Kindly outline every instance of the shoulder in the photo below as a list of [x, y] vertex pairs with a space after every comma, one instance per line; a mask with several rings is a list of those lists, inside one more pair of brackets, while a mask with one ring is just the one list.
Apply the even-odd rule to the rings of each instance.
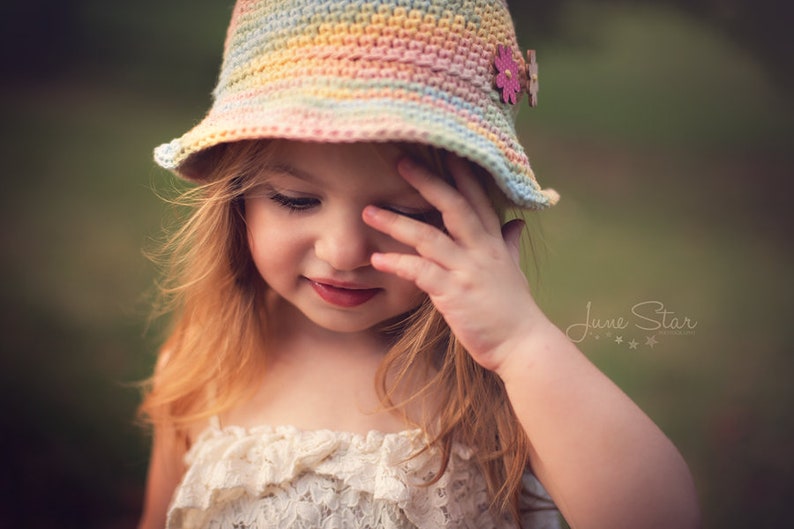
[[[181, 435], [173, 425], [161, 416], [151, 417], [153, 423], [151, 449], [146, 484], [143, 509], [138, 529], [161, 528], [165, 526], [166, 517], [171, 498], [185, 470], [183, 461], [187, 448], [184, 435]], [[152, 387], [155, 392], [162, 383], [161, 375], [168, 366], [171, 359], [171, 351], [164, 347], [160, 352], [156, 363], [152, 380]]]
[[146, 487], [143, 511], [139, 529], [158, 528], [164, 527], [169, 504], [176, 488], [185, 470], [184, 466], [185, 444], [179, 441], [173, 428], [165, 426], [155, 426], [154, 431]]

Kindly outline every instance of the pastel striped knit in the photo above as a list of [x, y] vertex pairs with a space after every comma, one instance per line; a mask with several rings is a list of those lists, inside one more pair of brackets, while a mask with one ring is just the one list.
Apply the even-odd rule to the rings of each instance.
[[542, 208], [558, 202], [556, 191], [540, 189], [514, 128], [517, 107], [503, 102], [495, 85], [494, 59], [498, 45], [507, 46], [518, 64], [522, 84], [526, 83], [525, 64], [517, 44], [513, 24], [505, 1], [407, 0], [376, 1], [334, 0], [239, 0], [234, 9], [225, 44], [223, 63], [210, 112], [197, 126], [179, 138], [154, 150], [157, 163], [191, 180], [202, 180], [207, 150], [219, 144], [245, 139], [278, 138], [331, 142], [377, 141], [406, 141], [434, 145], [470, 159], [487, 170], [514, 204], [529, 208]]

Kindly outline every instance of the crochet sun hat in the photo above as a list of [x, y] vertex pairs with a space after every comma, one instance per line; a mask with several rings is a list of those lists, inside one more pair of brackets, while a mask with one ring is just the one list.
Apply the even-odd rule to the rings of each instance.
[[184, 135], [155, 149], [155, 161], [188, 180], [202, 182], [212, 147], [240, 140], [276, 138], [318, 142], [397, 141], [427, 144], [456, 153], [485, 168], [511, 201], [524, 208], [539, 209], [555, 204], [560, 196], [554, 191], [540, 189], [515, 130], [516, 104], [525, 86], [538, 86], [534, 58], [525, 62], [518, 47], [513, 23], [505, 1], [493, 0], [237, 0], [225, 41], [223, 61], [211, 108], [205, 118]]

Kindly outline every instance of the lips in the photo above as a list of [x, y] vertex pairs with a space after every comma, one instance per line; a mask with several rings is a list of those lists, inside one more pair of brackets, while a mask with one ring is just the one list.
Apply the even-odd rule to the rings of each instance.
[[326, 280], [317, 280], [309, 279], [309, 283], [318, 295], [322, 299], [328, 303], [341, 307], [349, 308], [364, 304], [380, 292], [383, 289], [377, 288], [366, 288], [354, 284], [342, 283]]

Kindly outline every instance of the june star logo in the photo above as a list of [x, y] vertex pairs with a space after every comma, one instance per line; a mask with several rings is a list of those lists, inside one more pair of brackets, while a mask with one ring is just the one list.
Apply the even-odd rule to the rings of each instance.
[[585, 310], [585, 316], [583, 321], [569, 325], [566, 329], [566, 335], [573, 343], [580, 343], [589, 337], [599, 341], [603, 339], [628, 348], [635, 350], [640, 346], [652, 348], [659, 343], [659, 336], [688, 335], [693, 335], [698, 324], [697, 320], [668, 309], [663, 302], [655, 300], [637, 302], [630, 309], [630, 315], [605, 318], [601, 317], [596, 317], [592, 302], [588, 300]]

